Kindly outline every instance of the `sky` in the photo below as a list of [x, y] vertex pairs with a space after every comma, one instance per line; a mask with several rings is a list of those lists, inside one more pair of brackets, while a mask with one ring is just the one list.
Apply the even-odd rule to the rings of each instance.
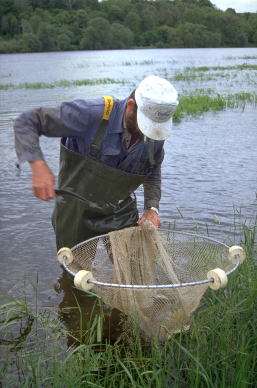
[[232, 8], [237, 12], [235, 13], [253, 12], [253, 13], [257, 12], [257, 1], [255, 0], [211, 0], [211, 3], [221, 10], [224, 11], [228, 8]]

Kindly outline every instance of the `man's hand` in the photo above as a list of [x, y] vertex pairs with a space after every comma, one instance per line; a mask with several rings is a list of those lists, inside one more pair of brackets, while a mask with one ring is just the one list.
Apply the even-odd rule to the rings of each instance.
[[138, 220], [138, 225], [140, 225], [143, 221], [148, 220], [150, 220], [156, 228], [157, 228], [161, 226], [161, 222], [160, 219], [155, 211], [151, 209], [146, 209], [143, 215], [139, 221]]
[[30, 164], [32, 171], [32, 184], [33, 192], [34, 196], [46, 201], [55, 197], [54, 184], [55, 186], [55, 177], [50, 169], [45, 162], [46, 161], [40, 160], [35, 160], [37, 161], [30, 162]]

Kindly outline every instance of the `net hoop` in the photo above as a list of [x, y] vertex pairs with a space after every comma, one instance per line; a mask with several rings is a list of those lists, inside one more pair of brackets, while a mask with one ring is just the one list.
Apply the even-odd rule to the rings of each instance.
[[[210, 283], [214, 283], [214, 278], [209, 278], [209, 279], [193, 282], [173, 284], [153, 285], [132, 285], [124, 284], [110, 283], [100, 282], [96, 280], [88, 279], [87, 282], [97, 286], [104, 287], [130, 289], [140, 290], [153, 289], [166, 289], [188, 287], [196, 286]], [[183, 232], [177, 232], [176, 230], [176, 234], [187, 235], [193, 237], [199, 237], [207, 239], [207, 240], [224, 247], [225, 248], [229, 249], [229, 246], [214, 239], [201, 236], [189, 233]], [[236, 255], [236, 263], [234, 267], [229, 272], [224, 272], [227, 277], [237, 270], [241, 262], [239, 255]], [[66, 261], [70, 259], [63, 254], [63, 262], [62, 264], [66, 271], [74, 278], [76, 274], [67, 267]], [[86, 240], [86, 244], [98, 238], [103, 238], [108, 236], [108, 233], [103, 235], [99, 236]], [[71, 249], [71, 252], [75, 251], [76, 249], [85, 244], [85, 241], [78, 244]], [[166, 230], [160, 229], [161, 230], [167, 232]]]

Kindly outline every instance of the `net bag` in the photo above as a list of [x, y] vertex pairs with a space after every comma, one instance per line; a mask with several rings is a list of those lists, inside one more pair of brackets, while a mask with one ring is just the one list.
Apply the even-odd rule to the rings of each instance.
[[161, 229], [156, 229], [150, 221], [145, 221], [139, 226], [131, 227], [93, 238], [77, 245], [71, 249], [63, 248], [57, 253], [57, 259], [74, 278], [75, 286], [87, 290], [91, 290], [103, 298], [104, 303], [121, 311], [130, 316], [135, 315], [140, 327], [148, 336], [157, 335], [160, 339], [167, 337], [167, 332], [174, 333], [188, 329], [191, 314], [197, 307], [204, 293], [208, 287], [218, 289], [227, 286], [227, 276], [234, 272], [242, 261], [246, 258], [244, 250], [240, 246], [229, 247], [212, 239], [192, 234]]

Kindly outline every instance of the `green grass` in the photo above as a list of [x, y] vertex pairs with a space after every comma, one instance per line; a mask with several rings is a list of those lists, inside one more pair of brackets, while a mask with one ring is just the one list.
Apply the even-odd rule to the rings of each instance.
[[[209, 88], [205, 89], [197, 89], [193, 92], [182, 91], [184, 92], [179, 95], [179, 105], [174, 114], [174, 121], [179, 121], [184, 117], [201, 115], [205, 112], [211, 111], [215, 113], [226, 108], [240, 108], [244, 109], [246, 102], [255, 103], [256, 97], [256, 93], [237, 93], [233, 95], [223, 96], [219, 94], [214, 94], [212, 89]], [[10, 84], [6, 85], [0, 85], [0, 88], [7, 90], [8, 88], [21, 89], [25, 88], [28, 89], [48, 89], [56, 87], [66, 87], [99, 84], [117, 83], [124, 84], [121, 80], [120, 82], [110, 79], [105, 79], [96, 81], [88, 80], [84, 80], [70, 81], [62, 80], [53, 84], [36, 83], [32, 84], [27, 83], [16, 86]]]
[[30, 83], [21, 83], [17, 85], [11, 84], [0, 84], [0, 90], [17, 89], [50, 89], [58, 87], [65, 87], [94, 85], [109, 84], [122, 84], [126, 83], [124, 81], [120, 81], [109, 78], [103, 78], [105, 79], [101, 79], [93, 80], [91, 79], [77, 80], [72, 81], [64, 80], [57, 81], [51, 84], [42, 82]]
[[[82, 329], [83, 311], [78, 304], [79, 317], [77, 333], [68, 332], [63, 326], [59, 318], [59, 312], [52, 308], [48, 309], [39, 308], [35, 296], [35, 303], [29, 307], [25, 300], [17, 301], [3, 295], [0, 307], [0, 328], [1, 346], [0, 371], [3, 387], [77, 387], [124, 387], [161, 388], [165, 387], [190, 388], [194, 387], [205, 388], [242, 388], [255, 387], [257, 379], [257, 272], [256, 242], [257, 222], [255, 210], [249, 225], [236, 217], [234, 227], [241, 230], [241, 238], [233, 243], [243, 246], [247, 254], [247, 260], [230, 277], [226, 289], [215, 291], [208, 289], [202, 299], [199, 307], [192, 317], [190, 331], [171, 336], [171, 339], [161, 343], [156, 339], [146, 341], [141, 338], [135, 319], [132, 324], [122, 317], [123, 331], [118, 340], [113, 342], [107, 337], [102, 337], [103, 325], [106, 316], [100, 299], [96, 301], [98, 305], [97, 313], [94, 312], [96, 303], [88, 320], [86, 331]], [[66, 349], [66, 338], [71, 338], [73, 345]]]
[[[196, 80], [203, 81], [211, 81], [220, 79], [224, 78], [228, 79], [232, 77], [234, 78], [238, 76], [242, 71], [247, 71], [249, 74], [249, 71], [257, 71], [257, 65], [253, 65], [249, 64], [245, 65], [243, 65], [231, 66], [222, 67], [224, 66], [208, 67], [205, 66], [201, 67], [186, 67], [183, 73], [177, 72], [174, 77], [175, 82], [183, 81], [189, 83]], [[256, 74], [252, 74], [253, 78]]]
[[233, 95], [222, 96], [219, 94], [214, 94], [212, 89], [197, 89], [193, 92], [189, 92], [183, 91], [183, 94], [179, 95], [179, 104], [175, 112], [174, 117], [174, 121], [180, 121], [182, 118], [190, 116], [198, 116], [210, 111], [215, 113], [226, 108], [240, 108], [243, 110], [245, 107], [246, 103], [255, 103], [256, 99], [256, 93], [237, 93]]
[[[256, 104], [256, 93], [249, 93], [245, 92], [227, 95], [215, 94], [211, 88], [201, 89], [196, 88], [192, 93], [185, 90], [179, 96], [179, 105], [174, 114], [174, 121], [179, 121], [184, 117], [201, 115], [209, 111], [215, 113], [226, 108], [240, 108], [244, 110], [246, 103]], [[205, 66], [194, 68], [187, 67], [183, 73], [178, 73], [169, 81], [174, 82], [185, 81], [189, 83], [197, 79], [204, 81], [215, 80], [224, 78], [228, 79], [232, 77], [236, 77], [242, 71], [249, 70], [253, 71], [257, 70], [257, 65], [247, 65], [246, 67], [238, 66], [221, 67], [219, 66], [210, 68]], [[42, 82], [30, 83], [24, 83], [16, 85], [12, 84], [0, 84], [0, 90], [17, 89], [50, 89], [58, 87], [61, 88], [78, 87], [90, 85], [119, 84], [125, 85], [125, 81], [121, 81], [107, 78], [93, 80], [89, 79], [68, 81], [64, 80], [57, 81], [51, 84]], [[165, 78], [167, 78], [168, 74], [166, 69], [160, 69], [158, 70], [165, 73]], [[123, 66], [130, 66], [131, 62], [124, 62]], [[147, 65], [146, 61], [139, 65]], [[150, 60], [149, 65], [154, 64]], [[133, 82], [131, 88], [135, 87]], [[247, 75], [251, 74], [248, 71]], [[226, 69], [229, 73], [225, 72]]]
[[196, 93], [191, 93], [187, 95], [183, 95], [179, 96], [179, 103], [178, 107], [175, 112], [174, 117], [174, 121], [178, 121], [182, 118], [190, 115], [194, 116], [202, 114], [208, 111], [216, 112], [225, 108], [227, 103], [225, 98], [218, 95], [213, 97], [208, 95], [204, 95]]

